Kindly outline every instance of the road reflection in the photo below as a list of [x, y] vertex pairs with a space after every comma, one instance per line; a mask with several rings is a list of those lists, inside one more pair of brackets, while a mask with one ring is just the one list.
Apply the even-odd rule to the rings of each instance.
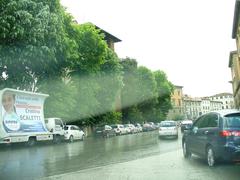
[[76, 171], [93, 167], [101, 166], [115, 163], [128, 161], [144, 157], [175, 150], [180, 148], [180, 140], [159, 140], [156, 131], [136, 134], [113, 137], [108, 139], [100, 138], [88, 138], [83, 141], [77, 141], [73, 143], [63, 143], [55, 145], [51, 144], [47, 145], [45, 144], [29, 148], [30, 147], [14, 146], [1, 148], [0, 153], [1, 156], [0, 161], [1, 174], [0, 179], [30, 179]]

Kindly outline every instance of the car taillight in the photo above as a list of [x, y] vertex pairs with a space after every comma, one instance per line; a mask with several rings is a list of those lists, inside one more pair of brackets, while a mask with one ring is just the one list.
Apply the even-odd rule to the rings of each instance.
[[220, 132], [220, 136], [224, 137], [235, 136], [240, 136], [240, 131], [234, 131], [224, 130]]

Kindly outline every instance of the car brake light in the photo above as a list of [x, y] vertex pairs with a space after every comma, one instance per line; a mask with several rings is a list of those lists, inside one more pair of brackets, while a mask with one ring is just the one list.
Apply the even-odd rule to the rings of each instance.
[[240, 136], [240, 131], [232, 131], [224, 130], [220, 132], [220, 136], [224, 137], [235, 136]]

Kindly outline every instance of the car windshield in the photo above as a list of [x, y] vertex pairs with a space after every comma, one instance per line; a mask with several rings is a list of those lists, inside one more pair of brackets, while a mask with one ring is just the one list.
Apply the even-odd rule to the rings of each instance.
[[160, 127], [171, 127], [176, 126], [176, 123], [174, 122], [161, 122]]
[[191, 121], [182, 121], [181, 124], [185, 125], [194, 123]]
[[96, 127], [96, 131], [104, 130], [106, 128], [103, 126], [99, 127]]

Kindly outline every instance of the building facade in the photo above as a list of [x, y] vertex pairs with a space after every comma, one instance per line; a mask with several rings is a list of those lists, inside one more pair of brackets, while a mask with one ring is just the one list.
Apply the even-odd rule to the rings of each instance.
[[171, 101], [173, 109], [169, 110], [169, 112], [167, 116], [168, 119], [177, 119], [179, 116], [179, 118], [184, 115], [183, 100], [183, 86], [180, 86], [174, 85], [174, 91], [171, 96]]
[[234, 51], [230, 52], [229, 61], [229, 68], [231, 68], [232, 77], [232, 81], [233, 96], [234, 100], [235, 108], [240, 108], [240, 64], [239, 60], [240, 56], [240, 26], [239, 22], [240, 16], [240, 1], [238, 0], [236, 0], [235, 4], [234, 15], [232, 31], [232, 39], [235, 39], [237, 51]]
[[197, 98], [193, 98], [186, 95], [185, 95], [183, 99], [184, 108], [185, 118], [187, 119], [191, 119], [193, 120], [204, 114], [208, 113], [208, 112], [222, 109], [222, 107], [223, 103], [221, 101], [211, 100], [210, 97]]
[[211, 100], [214, 101], [218, 101], [222, 102], [222, 108], [220, 109], [232, 109], [236, 106], [234, 106], [234, 101], [233, 94], [229, 93], [219, 93], [221, 94], [217, 94], [210, 97]]
[[183, 99], [184, 113], [184, 117], [187, 119], [196, 119], [200, 114], [201, 116], [201, 99], [199, 98], [192, 98], [186, 95], [185, 95]]

